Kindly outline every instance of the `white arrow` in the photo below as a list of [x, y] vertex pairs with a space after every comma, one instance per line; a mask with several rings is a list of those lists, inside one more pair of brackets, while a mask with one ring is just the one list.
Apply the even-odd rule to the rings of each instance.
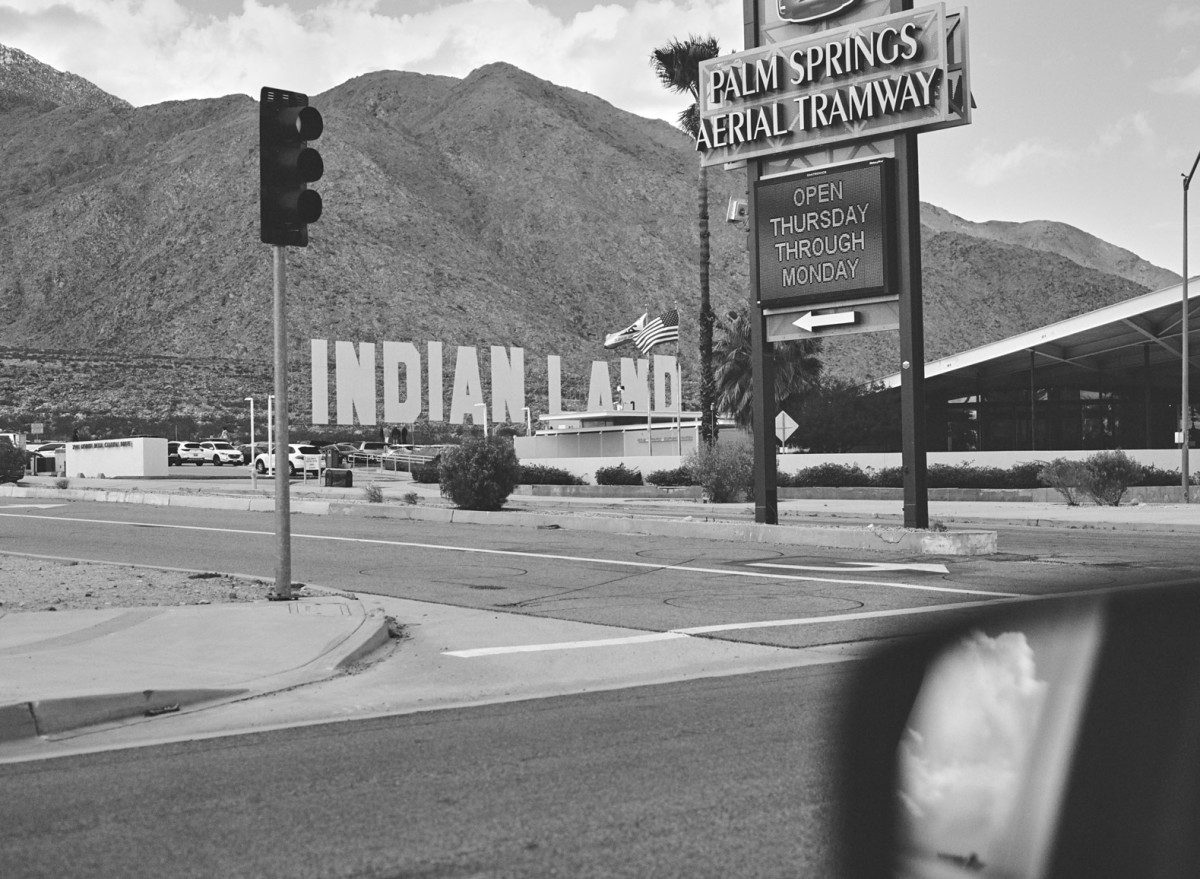
[[930, 573], [949, 574], [948, 570], [943, 564], [931, 563], [914, 563], [910, 564], [896, 563], [861, 562], [847, 562], [840, 566], [815, 566], [759, 562], [761, 563], [750, 563], [750, 566], [773, 568], [779, 568], [823, 572], [840, 572], [844, 573], [900, 571], [916, 571]]
[[810, 311], [793, 322], [794, 325], [807, 332], [812, 332], [816, 329], [822, 327], [856, 323], [857, 317], [857, 311], [852, 311], [815, 315]]
[[55, 503], [51, 504], [0, 504], [0, 509], [30, 508], [37, 509], [49, 509], [67, 505], [62, 503]]

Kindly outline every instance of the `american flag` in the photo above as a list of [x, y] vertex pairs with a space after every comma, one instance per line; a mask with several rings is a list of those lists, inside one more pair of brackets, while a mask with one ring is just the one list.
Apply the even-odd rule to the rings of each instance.
[[648, 354], [658, 344], [668, 342], [679, 342], [679, 317], [676, 309], [672, 308], [659, 316], [647, 322], [644, 328], [635, 336], [633, 341], [642, 354]]

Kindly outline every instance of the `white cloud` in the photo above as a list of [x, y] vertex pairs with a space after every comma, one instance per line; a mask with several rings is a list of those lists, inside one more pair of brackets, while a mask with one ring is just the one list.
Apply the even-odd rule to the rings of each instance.
[[1200, 25], [1200, 8], [1193, 6], [1184, 7], [1171, 3], [1161, 15], [1161, 22], [1169, 32], [1184, 27], [1194, 25]]
[[1133, 148], [1142, 154], [1157, 151], [1157, 138], [1145, 112], [1140, 111], [1117, 120], [1101, 131], [1091, 149], [1094, 154], [1104, 153], [1122, 146], [1132, 141]]
[[673, 119], [681, 108], [680, 99], [659, 87], [647, 60], [654, 45], [691, 33], [716, 35], [726, 51], [741, 49], [741, 6], [724, 0], [632, 0], [595, 6], [565, 19], [529, 0], [453, 0], [407, 14], [384, 14], [377, 0], [319, 0], [293, 6], [246, 0], [225, 14], [198, 11], [176, 0], [59, 0], [5, 0], [0, 16], [7, 39], [49, 65], [76, 73], [136, 105], [237, 93], [256, 95], [262, 85], [276, 85], [316, 94], [368, 71], [394, 69], [462, 77], [479, 66], [501, 59], [555, 83], [589, 92], [641, 115]]
[[1023, 140], [1005, 152], [996, 152], [981, 148], [977, 151], [968, 164], [965, 175], [970, 182], [978, 186], [990, 186], [1015, 176], [1031, 164], [1040, 163], [1059, 163], [1069, 158], [1070, 152], [1033, 140]]
[[1153, 91], [1164, 94], [1176, 94], [1200, 96], [1200, 65], [1191, 71], [1180, 76], [1164, 78], [1155, 81], [1150, 85]]

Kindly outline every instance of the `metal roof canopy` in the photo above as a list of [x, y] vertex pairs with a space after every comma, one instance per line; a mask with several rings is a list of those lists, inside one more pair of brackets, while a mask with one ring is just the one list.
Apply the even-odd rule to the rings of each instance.
[[[1037, 387], [1070, 386], [1096, 390], [1110, 390], [1117, 386], [1145, 386], [1147, 379], [1154, 386], [1178, 388], [1180, 383], [1182, 280], [1179, 284], [925, 364], [926, 393], [947, 399], [969, 396], [983, 390], [1030, 387], [1031, 362]], [[1189, 363], [1200, 368], [1200, 361], [1193, 354], [1200, 339], [1200, 321], [1189, 322]], [[1200, 299], [1200, 288], [1195, 277], [1189, 281], [1189, 317]], [[900, 372], [880, 380], [885, 388], [900, 387]]]

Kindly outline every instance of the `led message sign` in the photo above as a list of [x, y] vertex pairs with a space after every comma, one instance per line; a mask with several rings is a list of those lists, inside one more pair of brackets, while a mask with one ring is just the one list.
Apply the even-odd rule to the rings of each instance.
[[942, 127], [969, 121], [965, 71], [965, 12], [954, 13], [948, 26], [944, 4], [939, 3], [708, 60], [700, 65], [700, 123], [696, 146], [707, 165], [817, 147], [846, 140], [879, 136], [906, 129]]
[[886, 232], [891, 159], [876, 159], [865, 163], [832, 167], [808, 173], [764, 180], [757, 183], [758, 299], [762, 306], [798, 304], [845, 294], [888, 292], [891, 249]]

